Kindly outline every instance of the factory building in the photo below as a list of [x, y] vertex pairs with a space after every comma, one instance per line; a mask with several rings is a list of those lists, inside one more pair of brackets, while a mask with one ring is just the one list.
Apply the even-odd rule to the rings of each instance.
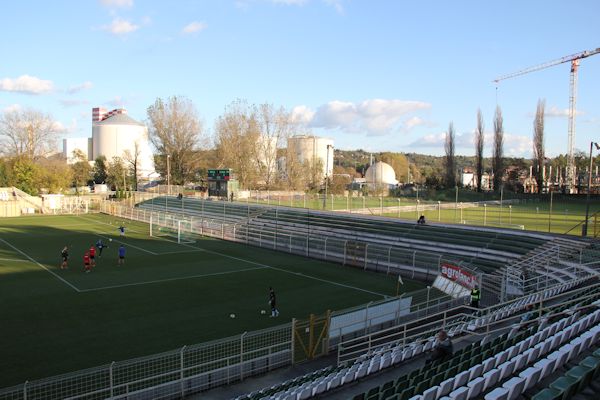
[[288, 138], [288, 148], [293, 151], [294, 151], [299, 162], [303, 163], [307, 162], [314, 166], [320, 163], [321, 165], [323, 177], [331, 176], [333, 172], [333, 165], [334, 155], [333, 140], [325, 138], [314, 136], [299, 135]]
[[72, 152], [76, 149], [83, 150], [90, 162], [103, 155], [110, 162], [115, 157], [119, 157], [125, 161], [134, 158], [137, 154], [139, 178], [145, 178], [154, 173], [154, 167], [153, 156], [148, 136], [148, 130], [146, 126], [130, 117], [124, 108], [115, 109], [110, 111], [101, 107], [94, 107], [92, 111], [92, 138], [71, 138], [63, 140], [63, 152], [68, 162], [72, 162]]

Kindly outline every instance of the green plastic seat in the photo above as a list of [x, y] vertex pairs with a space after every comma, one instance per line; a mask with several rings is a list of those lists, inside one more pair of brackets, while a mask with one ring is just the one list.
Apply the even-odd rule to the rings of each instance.
[[396, 393], [401, 393], [406, 389], [409, 387], [409, 381], [407, 380], [402, 380], [404, 381], [397, 382], [395, 388]]
[[550, 388], [546, 388], [544, 389], [533, 396], [532, 396], [531, 400], [557, 400], [561, 398], [562, 396], [562, 392], [558, 390]]
[[600, 375], [600, 357], [590, 356], [587, 357], [579, 363], [582, 365], [594, 369], [594, 373], [593, 374], [592, 379], [598, 378]]
[[561, 392], [561, 398], [566, 400], [571, 398], [575, 393], [579, 384], [579, 380], [575, 378], [568, 376], [561, 376], [554, 381], [550, 384], [550, 388], [557, 390]]
[[401, 392], [398, 398], [398, 400], [408, 400], [415, 395], [415, 388], [413, 387], [409, 387]]
[[380, 389], [380, 387], [379, 386], [371, 388], [369, 391], [368, 391], [366, 396], [368, 400], [369, 399], [372, 400], [374, 396], [377, 396], [377, 398], [379, 397]]
[[591, 381], [592, 377], [594, 373], [594, 368], [590, 367], [584, 366], [580, 364], [574, 367], [567, 371], [566, 375], [575, 379], [579, 382], [578, 383], [576, 391], [579, 392], [589, 385]]
[[381, 386], [381, 391], [384, 391], [390, 388], [394, 387], [395, 382], [392, 380], [385, 383]]
[[365, 393], [361, 393], [356, 395], [351, 399], [354, 400], [364, 400], [365, 398]]

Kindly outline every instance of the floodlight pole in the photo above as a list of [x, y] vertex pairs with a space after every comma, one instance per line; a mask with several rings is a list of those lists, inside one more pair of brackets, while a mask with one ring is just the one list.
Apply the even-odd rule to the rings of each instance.
[[598, 151], [600, 149], [600, 145], [594, 142], [590, 142], [589, 168], [588, 173], [588, 183], [586, 201], [586, 208], [585, 219], [584, 224], [582, 230], [582, 236], [585, 237], [587, 236], [588, 228], [589, 209], [590, 197], [591, 187], [592, 175], [593, 161], [592, 154], [594, 145]]
[[167, 155], [167, 181], [168, 191], [167, 195], [170, 195], [170, 155]]
[[[324, 211], [326, 208], [327, 196], [328, 192], [328, 188], [329, 168], [329, 149], [332, 148], [333, 150], [333, 145], [327, 143], [326, 160], [325, 183], [325, 195], [323, 201], [323, 207]], [[333, 159], [333, 155], [332, 153], [332, 157]]]

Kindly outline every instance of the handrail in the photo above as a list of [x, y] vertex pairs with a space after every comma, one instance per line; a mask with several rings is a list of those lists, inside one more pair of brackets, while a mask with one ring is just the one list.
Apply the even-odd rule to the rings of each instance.
[[[571, 228], [565, 232], [564, 233], [565, 235], [570, 233], [570, 232], [586, 223], [586, 219], [584, 217], [584, 219]], [[598, 211], [588, 216], [587, 221], [588, 221], [593, 218], [595, 219], [596, 218], [600, 217], [600, 211]], [[594, 237], [598, 237], [598, 234], [595, 234], [591, 236]]]

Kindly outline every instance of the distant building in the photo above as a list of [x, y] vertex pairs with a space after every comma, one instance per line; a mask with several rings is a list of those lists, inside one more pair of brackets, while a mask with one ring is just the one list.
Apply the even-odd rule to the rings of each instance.
[[320, 162], [323, 177], [332, 176], [333, 172], [334, 153], [333, 140], [315, 136], [310, 136], [300, 135], [291, 137], [288, 140], [288, 149], [294, 151], [299, 162], [303, 163], [308, 162], [311, 166], [315, 166]]
[[[461, 175], [461, 182], [463, 187], [468, 188], [475, 190], [477, 189], [477, 176], [472, 168], [467, 167], [463, 169]], [[482, 190], [486, 191], [490, 190], [491, 179], [489, 174], [484, 172], [482, 176], [481, 184], [482, 186]]]
[[62, 154], [67, 161], [67, 164], [73, 164], [79, 160], [74, 157], [73, 152], [78, 150], [82, 152], [85, 156], [87, 161], [90, 161], [90, 158], [92, 142], [90, 138], [64, 138], [63, 141], [63, 150]]
[[127, 115], [127, 110], [123, 108], [116, 109], [109, 111], [101, 107], [94, 107], [92, 111], [92, 138], [71, 138], [63, 140], [63, 154], [71, 164], [72, 162], [72, 152], [76, 149], [82, 150], [91, 162], [100, 156], [105, 156], [108, 162], [112, 161], [113, 157], [119, 157], [125, 161], [137, 157], [139, 178], [145, 178], [154, 173], [154, 167], [153, 156], [148, 136], [148, 130], [146, 126]]

